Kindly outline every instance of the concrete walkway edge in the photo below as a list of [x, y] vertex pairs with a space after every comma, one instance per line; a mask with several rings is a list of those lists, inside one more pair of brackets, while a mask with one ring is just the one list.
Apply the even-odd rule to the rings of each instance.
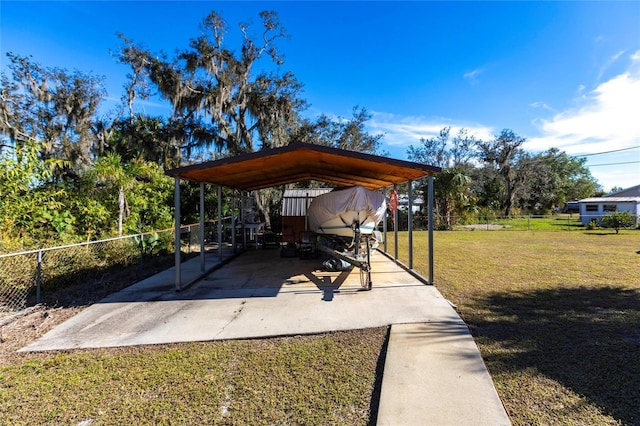
[[385, 363], [377, 421], [378, 425], [504, 425], [511, 424], [476, 345], [466, 325], [459, 322], [435, 322], [431, 323], [392, 324]]

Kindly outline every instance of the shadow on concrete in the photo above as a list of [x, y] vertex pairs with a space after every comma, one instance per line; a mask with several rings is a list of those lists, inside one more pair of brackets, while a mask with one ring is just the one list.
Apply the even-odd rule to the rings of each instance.
[[[174, 265], [174, 254], [149, 257], [142, 266], [138, 262], [128, 265], [118, 265], [102, 268], [93, 267], [75, 270], [58, 277], [54, 280], [45, 280], [42, 286], [40, 303], [47, 306], [63, 307], [64, 308], [90, 305], [106, 297], [127, 287], [167, 270]], [[34, 287], [27, 304], [31, 306], [36, 304], [36, 292]], [[185, 256], [185, 261], [194, 258]]]
[[316, 274], [312, 272], [310, 273], [305, 273], [305, 276], [319, 288], [323, 293], [322, 300], [329, 302], [334, 299], [334, 294], [339, 291], [339, 289], [349, 275], [351, 271], [341, 271], [337, 277], [334, 277], [328, 274], [322, 274], [322, 272]]
[[[67, 308], [91, 305], [119, 291], [145, 291], [168, 292], [175, 291], [175, 257], [173, 253], [146, 255], [144, 262], [134, 259], [126, 264], [119, 264], [99, 266], [94, 265], [83, 267], [73, 264], [67, 266], [68, 272], [60, 273], [49, 273], [50, 267], [45, 260], [44, 264], [40, 303], [44, 305]], [[228, 246], [223, 247], [222, 253], [218, 253], [218, 246], [209, 244], [205, 248], [206, 268], [212, 271], [217, 267], [229, 261], [234, 255], [232, 248]], [[182, 267], [192, 270], [182, 281], [195, 277], [193, 271], [200, 269], [199, 253], [182, 252]], [[29, 295], [28, 306], [36, 305], [36, 291], [35, 286]]]
[[[339, 272], [332, 272], [322, 269], [322, 261], [317, 259], [281, 258], [279, 250], [248, 250], [234, 257], [229, 256], [220, 260], [214, 255], [207, 260], [208, 265], [214, 264], [211, 271], [178, 292], [175, 288], [175, 271], [173, 267], [101, 299], [99, 303], [204, 300], [230, 299], [259, 297], [275, 297], [283, 290], [305, 293], [314, 292], [321, 294], [324, 301], [332, 301], [352, 273], [358, 275], [357, 269]], [[199, 258], [193, 258], [182, 265], [183, 276], [200, 277]]]
[[492, 312], [491, 316], [464, 316], [474, 335], [488, 341], [492, 341], [509, 350], [486, 353], [484, 358], [492, 374], [529, 369], [534, 369], [588, 399], [607, 413], [625, 424], [640, 425], [640, 289], [629, 289], [609, 287], [597, 288], [572, 288], [526, 291], [510, 294], [498, 293], [476, 301], [473, 309], [477, 312]]

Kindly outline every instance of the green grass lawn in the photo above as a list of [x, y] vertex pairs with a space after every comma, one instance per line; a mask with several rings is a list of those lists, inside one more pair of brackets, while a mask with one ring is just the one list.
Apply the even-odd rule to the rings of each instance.
[[[468, 230], [435, 233], [435, 285], [456, 306], [471, 330], [514, 425], [573, 425], [640, 424], [640, 235], [639, 231], [570, 232], [528, 231], [514, 232]], [[0, 424], [75, 424], [92, 418], [94, 424], [331, 424], [364, 425], [375, 419], [387, 328], [260, 340], [197, 343], [20, 355], [7, 365], [0, 366]], [[427, 276], [426, 232], [415, 233], [414, 267]], [[400, 235], [399, 250], [406, 260], [406, 233]]]
[[[509, 414], [516, 425], [549, 424], [595, 425], [610, 424], [640, 425], [640, 231], [625, 231], [615, 236], [614, 231], [584, 232], [526, 232], [454, 231], [436, 233], [434, 239], [434, 282], [441, 293], [457, 306], [462, 317], [470, 327]], [[426, 235], [414, 235], [414, 268], [428, 276]], [[406, 251], [406, 234], [401, 234], [398, 246], [401, 254]]]
[[210, 342], [77, 351], [25, 356], [21, 361], [0, 368], [0, 425], [76, 424], [91, 420], [95, 425], [180, 424], [270, 425], [275, 424], [331, 424], [366, 425], [370, 419], [372, 395], [378, 393], [383, 364], [378, 358], [384, 350], [388, 329], [384, 327], [370, 330], [339, 332], [315, 336], [302, 336], [259, 340]]

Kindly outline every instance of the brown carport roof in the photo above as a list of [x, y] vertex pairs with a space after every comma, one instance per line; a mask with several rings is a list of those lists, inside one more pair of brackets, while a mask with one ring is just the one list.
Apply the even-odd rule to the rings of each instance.
[[413, 180], [417, 180], [440, 172], [441, 168], [422, 164], [323, 146], [304, 143], [296, 143], [284, 147], [265, 150], [173, 169], [166, 171], [166, 175], [192, 181], [209, 183], [235, 189], [248, 191], [302, 181], [314, 180], [341, 186], [360, 185], [369, 189], [379, 189]]

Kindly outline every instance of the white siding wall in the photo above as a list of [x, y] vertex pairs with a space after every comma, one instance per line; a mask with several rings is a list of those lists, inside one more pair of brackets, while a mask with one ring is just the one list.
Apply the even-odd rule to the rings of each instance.
[[[640, 216], [640, 203], [629, 202], [623, 203], [601, 202], [591, 202], [587, 203], [580, 203], [580, 217], [583, 225], [587, 225], [594, 219], [599, 221], [601, 217], [612, 212], [604, 211], [604, 206], [616, 205], [616, 211], [630, 211], [633, 215]], [[596, 206], [597, 211], [587, 211], [587, 206]]]

